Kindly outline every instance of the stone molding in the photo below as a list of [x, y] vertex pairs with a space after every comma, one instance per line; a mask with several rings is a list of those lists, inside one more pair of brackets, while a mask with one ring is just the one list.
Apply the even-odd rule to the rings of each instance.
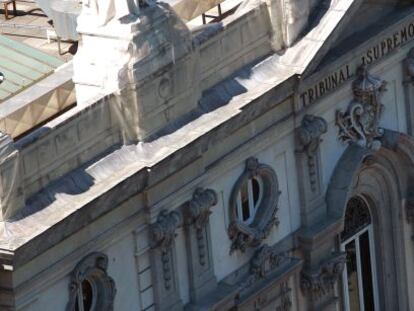
[[300, 146], [300, 152], [304, 152], [307, 156], [309, 179], [312, 191], [315, 192], [317, 189], [317, 177], [318, 179], [316, 158], [317, 152], [322, 141], [321, 136], [327, 132], [327, 122], [323, 118], [312, 115], [305, 115], [303, 119], [300, 127], [297, 132], [297, 135]]
[[208, 223], [211, 212], [211, 207], [217, 204], [218, 200], [217, 194], [214, 190], [208, 189], [197, 188], [194, 193], [192, 200], [189, 201], [187, 206], [185, 209], [185, 223], [188, 225], [193, 225], [196, 230], [196, 236], [198, 249], [199, 261], [200, 265], [204, 266], [206, 263], [206, 255], [205, 234], [205, 230]]
[[341, 141], [349, 144], [354, 143], [364, 147], [376, 150], [381, 146], [379, 139], [383, 136], [383, 131], [379, 126], [379, 120], [382, 114], [383, 109], [383, 105], [380, 101], [380, 97], [386, 90], [386, 82], [374, 76], [370, 75], [366, 67], [363, 65], [357, 69], [357, 79], [353, 82], [352, 87], [354, 98], [348, 107], [346, 112], [337, 111], [336, 116], [336, 124], [339, 128], [339, 132], [338, 136]]
[[342, 253], [334, 253], [331, 258], [321, 263], [317, 269], [309, 271], [304, 270], [301, 274], [301, 288], [304, 293], [310, 295], [311, 300], [316, 300], [321, 298], [333, 290], [336, 283], [339, 279], [345, 266], [346, 260], [346, 254], [341, 252]]
[[[277, 176], [274, 170], [268, 165], [260, 164], [257, 158], [247, 158], [245, 170], [236, 182], [231, 193], [229, 210], [230, 216], [230, 224], [228, 228], [228, 235], [232, 242], [230, 253], [239, 250], [243, 252], [249, 247], [257, 247], [269, 234], [274, 225], [278, 225], [279, 221], [276, 215], [278, 208], [278, 201], [280, 194]], [[254, 176], [260, 176], [263, 180], [263, 198], [258, 207], [254, 220], [251, 225], [247, 225], [241, 222], [237, 216], [237, 199], [238, 193], [244, 183]]]
[[183, 225], [183, 220], [182, 215], [176, 211], [171, 211], [163, 210], [158, 214], [157, 222], [151, 225], [151, 239], [153, 248], [158, 247], [161, 252], [161, 256], [163, 275], [165, 289], [167, 290], [171, 289], [173, 280], [171, 268], [171, 252], [174, 240], [176, 236], [176, 230]]
[[72, 274], [69, 290], [70, 290], [69, 297], [69, 301], [66, 308], [66, 311], [72, 311], [77, 310], [76, 305], [78, 297], [78, 292], [82, 287], [82, 282], [87, 279], [93, 286], [96, 290], [95, 295], [97, 295], [95, 299], [95, 306], [96, 310], [107, 311], [113, 311], [113, 306], [116, 293], [115, 281], [107, 275], [108, 261], [108, 256], [102, 253], [96, 252], [88, 255], [77, 265]]

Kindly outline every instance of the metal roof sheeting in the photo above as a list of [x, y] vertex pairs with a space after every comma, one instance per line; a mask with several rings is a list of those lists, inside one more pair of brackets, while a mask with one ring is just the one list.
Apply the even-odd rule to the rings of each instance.
[[64, 62], [60, 60], [39, 51], [22, 43], [10, 39], [0, 35], [0, 72], [4, 73], [5, 81], [0, 84], [0, 103], [16, 94], [52, 73], [58, 67], [64, 63]]

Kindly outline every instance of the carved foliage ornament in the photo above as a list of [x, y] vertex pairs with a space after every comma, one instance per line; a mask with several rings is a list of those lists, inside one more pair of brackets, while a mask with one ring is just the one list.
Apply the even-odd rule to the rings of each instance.
[[342, 253], [336, 253], [329, 259], [321, 264], [317, 270], [311, 271], [302, 271], [301, 276], [301, 288], [304, 293], [310, 295], [311, 299], [315, 300], [322, 297], [328, 293], [333, 290], [336, 283], [340, 277], [345, 266], [346, 260], [346, 253], [340, 252]]
[[257, 250], [252, 258], [250, 262], [250, 269], [249, 276], [243, 286], [246, 289], [255, 284], [259, 280], [264, 278], [273, 272], [278, 268], [284, 263], [290, 262], [291, 258], [286, 253], [277, 251], [278, 250], [265, 244]]
[[[279, 224], [276, 214], [278, 207], [278, 201], [280, 194], [278, 180], [275, 172], [270, 166], [263, 164], [259, 164], [257, 158], [249, 158], [246, 162], [246, 168], [244, 172], [237, 181], [232, 191], [230, 199], [230, 224], [228, 228], [228, 234], [232, 242], [230, 253], [238, 249], [243, 252], [249, 247], [257, 247], [269, 234], [273, 226]], [[237, 214], [237, 199], [242, 186], [250, 179], [259, 176], [263, 181], [262, 190], [263, 194], [253, 221], [248, 225], [241, 221]]]
[[210, 189], [203, 190], [202, 188], [199, 188], [194, 192], [192, 200], [188, 204], [186, 210], [186, 223], [189, 225], [194, 225], [196, 232], [197, 243], [198, 247], [199, 261], [203, 267], [206, 263], [206, 253], [205, 236], [204, 236], [206, 227], [208, 223], [211, 212], [211, 207], [217, 204], [217, 195], [215, 191]]
[[364, 64], [357, 71], [357, 78], [353, 83], [353, 87], [354, 99], [349, 106], [345, 113], [337, 111], [336, 118], [336, 123], [339, 128], [339, 139], [344, 142], [349, 143], [354, 143], [367, 148], [377, 149], [381, 146], [379, 139], [383, 134], [383, 130], [379, 128], [379, 120], [383, 110], [383, 106], [380, 101], [380, 97], [386, 90], [386, 82], [374, 76], [370, 75]]
[[73, 271], [70, 286], [69, 301], [66, 308], [66, 311], [74, 311], [83, 307], [85, 297], [82, 297], [83, 293], [83, 286], [86, 281], [92, 290], [91, 303], [95, 310], [106, 311], [112, 311], [116, 290], [115, 284], [112, 278], [107, 275], [108, 259], [105, 254], [96, 252], [89, 255], [80, 262]]
[[318, 149], [321, 141], [321, 135], [327, 132], [327, 122], [323, 118], [311, 115], [305, 115], [302, 121], [301, 127], [298, 129], [297, 136], [302, 150], [298, 150], [301, 152], [305, 152], [308, 158], [309, 175], [311, 186], [312, 191], [316, 191], [317, 180], [316, 155]]

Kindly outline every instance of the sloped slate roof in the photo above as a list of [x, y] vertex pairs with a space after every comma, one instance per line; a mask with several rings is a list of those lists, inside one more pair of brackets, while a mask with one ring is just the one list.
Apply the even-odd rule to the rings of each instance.
[[63, 61], [57, 59], [24, 44], [0, 35], [0, 72], [2, 72], [5, 77], [5, 81], [0, 84], [0, 103], [16, 94], [52, 73], [58, 67], [63, 64]]

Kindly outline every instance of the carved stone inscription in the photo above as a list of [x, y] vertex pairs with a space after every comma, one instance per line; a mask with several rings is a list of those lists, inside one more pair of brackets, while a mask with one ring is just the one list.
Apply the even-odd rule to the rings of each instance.
[[414, 21], [403, 25], [393, 33], [385, 37], [374, 45], [368, 48], [360, 57], [356, 57], [354, 62], [343, 66], [327, 76], [321, 79], [315, 84], [302, 93], [300, 95], [301, 108], [308, 106], [327, 94], [333, 91], [355, 76], [352, 73], [359, 64], [368, 65], [373, 64], [397, 49], [414, 39]]

